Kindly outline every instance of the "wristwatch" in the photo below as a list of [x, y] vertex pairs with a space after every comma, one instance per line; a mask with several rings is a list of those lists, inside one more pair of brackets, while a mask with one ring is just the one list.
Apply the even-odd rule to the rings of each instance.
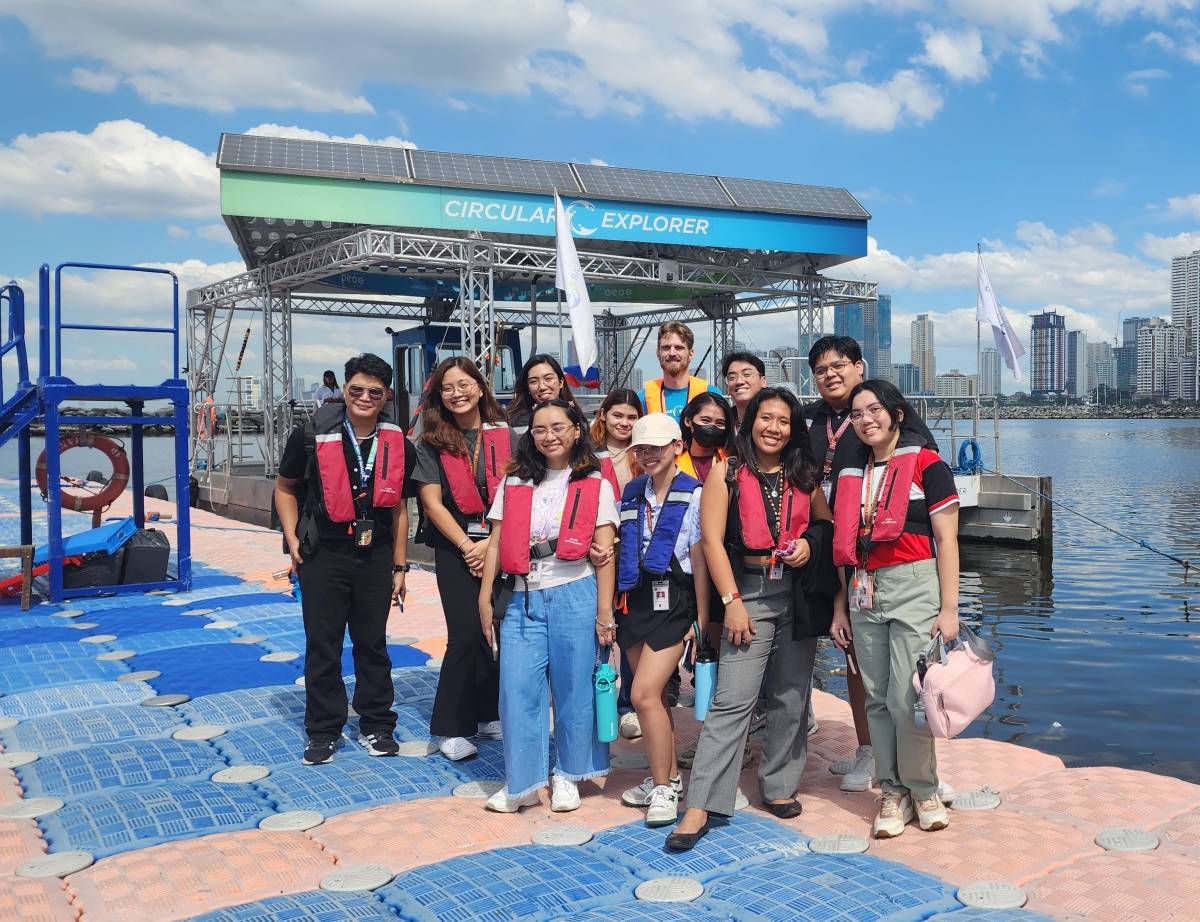
[[402, 564], [394, 564], [392, 568], [393, 574], [402, 572], [405, 573], [410, 572], [411, 566], [407, 563]]
[[736, 591], [720, 596], [722, 604], [726, 605], [730, 604], [735, 600], [739, 600], [742, 598], [740, 592]]

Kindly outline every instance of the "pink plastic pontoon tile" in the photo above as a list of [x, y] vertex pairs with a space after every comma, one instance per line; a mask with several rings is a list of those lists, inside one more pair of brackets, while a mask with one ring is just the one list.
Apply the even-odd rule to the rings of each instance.
[[321, 879], [334, 868], [333, 858], [303, 833], [271, 832], [254, 830], [215, 835], [152, 847], [107, 858], [68, 879], [87, 922], [166, 922], [272, 896], [318, 888]]
[[24, 922], [74, 922], [78, 917], [78, 910], [71, 905], [69, 895], [62, 881], [56, 878], [42, 879], [11, 877], [0, 877], [0, 919]]
[[963, 791], [987, 786], [1003, 791], [1048, 773], [1062, 771], [1064, 767], [1061, 760], [1033, 749], [999, 741], [972, 738], [968, 739], [938, 740], [936, 750], [939, 777]]
[[[18, 866], [28, 860], [45, 854], [46, 847], [35, 820], [6, 820], [0, 823], [0, 875], [13, 873]], [[0, 913], [0, 919], [8, 918]]]
[[1195, 922], [1200, 901], [1200, 859], [1176, 853], [1157, 851], [1131, 854], [1108, 853], [1086, 859], [1055, 872], [1027, 889], [1040, 904], [1065, 912], [1076, 913], [1096, 922]]
[[1004, 792], [1004, 808], [1054, 819], [1072, 821], [1090, 827], [1131, 827], [1151, 829], [1200, 806], [1200, 787], [1177, 779], [1150, 773], [1110, 767], [1070, 769], [1044, 774]]
[[1200, 855], [1200, 810], [1196, 810], [1178, 817], [1163, 826], [1153, 830], [1160, 838], [1162, 842], [1178, 848], [1195, 849]]

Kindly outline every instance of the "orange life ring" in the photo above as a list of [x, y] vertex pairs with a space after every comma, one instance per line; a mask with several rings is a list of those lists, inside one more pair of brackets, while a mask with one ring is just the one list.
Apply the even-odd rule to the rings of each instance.
[[[107, 455], [112, 466], [112, 474], [108, 482], [99, 493], [83, 495], [70, 494], [64, 491], [61, 495], [61, 505], [76, 512], [89, 511], [97, 512], [109, 506], [126, 488], [129, 478], [130, 467], [126, 453], [120, 443], [106, 436], [94, 434], [86, 431], [70, 432], [60, 437], [59, 450], [61, 455], [76, 447], [94, 447]], [[46, 497], [48, 490], [48, 480], [45, 449], [38, 458], [36, 469], [36, 479], [42, 495]]]

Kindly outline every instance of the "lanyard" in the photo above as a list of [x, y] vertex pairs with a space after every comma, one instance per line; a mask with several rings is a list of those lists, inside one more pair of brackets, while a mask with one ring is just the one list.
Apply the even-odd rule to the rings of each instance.
[[850, 419], [848, 414], [835, 433], [832, 426], [832, 416], [826, 418], [827, 440], [827, 447], [823, 465], [822, 481], [828, 480], [832, 467], [834, 457], [838, 443], [850, 424]]
[[345, 429], [350, 438], [350, 443], [354, 451], [360, 474], [359, 489], [364, 489], [373, 472], [378, 446], [378, 428], [369, 437], [373, 439], [371, 448], [365, 463], [361, 451], [358, 439], [349, 420], [347, 418], [344, 422]]
[[[890, 467], [891, 456], [885, 461], [877, 484], [872, 481], [874, 465], [873, 454], [868, 456], [864, 471], [862, 495], [862, 504], [860, 512], [860, 539], [867, 539], [872, 531], [879, 504]], [[865, 566], [865, 554], [861, 565]]]

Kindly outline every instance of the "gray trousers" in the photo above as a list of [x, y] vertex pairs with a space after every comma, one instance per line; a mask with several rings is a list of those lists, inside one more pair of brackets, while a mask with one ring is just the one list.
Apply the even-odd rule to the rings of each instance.
[[917, 801], [929, 798], [937, 790], [937, 771], [933, 736], [925, 726], [916, 726], [914, 715], [917, 694], [911, 682], [921, 649], [927, 644], [941, 603], [936, 560], [927, 560], [874, 570], [874, 605], [870, 611], [852, 610], [850, 614], [858, 663], [867, 697], [866, 710], [875, 760], [875, 770], [882, 791], [910, 792]]
[[726, 638], [720, 651], [716, 692], [702, 727], [687, 791], [687, 806], [726, 816], [733, 816], [743, 752], [754, 708], [761, 687], [765, 697], [767, 718], [764, 743], [758, 774], [762, 800], [780, 800], [793, 797], [800, 785], [806, 761], [809, 696], [817, 639], [793, 640], [790, 606], [792, 580], [773, 581], [740, 573], [738, 583], [756, 633], [748, 646], [732, 646]]

